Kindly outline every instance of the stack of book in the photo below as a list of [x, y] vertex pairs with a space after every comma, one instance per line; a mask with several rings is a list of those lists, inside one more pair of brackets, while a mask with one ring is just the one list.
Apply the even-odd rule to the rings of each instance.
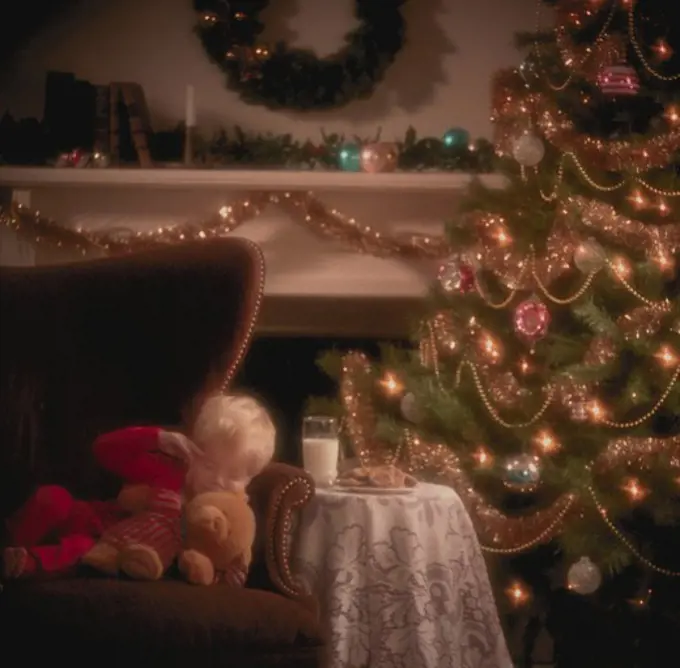
[[149, 147], [149, 142], [152, 132], [149, 113], [143, 89], [136, 83], [114, 82], [104, 86], [77, 79], [72, 73], [49, 72], [47, 76], [43, 125], [52, 140], [52, 144], [57, 151], [63, 152], [80, 149], [108, 154], [111, 164], [126, 164], [135, 163], [142, 167], [153, 167]]

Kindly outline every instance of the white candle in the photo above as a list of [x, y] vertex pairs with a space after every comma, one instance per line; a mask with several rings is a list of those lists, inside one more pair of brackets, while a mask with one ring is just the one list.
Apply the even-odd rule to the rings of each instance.
[[194, 85], [188, 85], [186, 89], [186, 99], [185, 122], [186, 127], [195, 127], [196, 125], [195, 99], [194, 92]]

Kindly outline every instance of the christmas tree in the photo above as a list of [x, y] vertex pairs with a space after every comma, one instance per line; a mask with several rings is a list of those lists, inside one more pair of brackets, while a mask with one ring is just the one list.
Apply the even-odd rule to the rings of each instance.
[[[677, 527], [680, 508], [680, 302], [676, 268], [680, 250], [680, 3], [657, 0], [557, 0], [537, 3], [551, 25], [518, 39], [528, 54], [520, 68], [499, 72], [492, 84], [496, 147], [509, 187], [491, 192], [476, 184], [447, 232], [450, 254], [440, 267], [425, 316], [418, 321], [414, 347], [384, 346], [380, 361], [370, 362], [361, 352], [344, 355], [340, 371], [342, 407], [348, 441], [362, 465], [393, 461], [417, 475], [452, 485], [466, 504], [486, 551], [508, 557], [509, 567], [529, 571], [507, 580], [505, 600], [519, 607], [538, 597], [541, 584], [597, 606], [604, 613], [649, 611], [680, 575]], [[653, 666], [639, 657], [613, 659], [611, 647], [600, 658], [568, 665]], [[539, 550], [554, 567], [548, 579], [543, 571], [546, 564], [522, 557]], [[330, 372], [337, 359], [331, 355], [322, 364]], [[630, 628], [638, 631], [645, 625], [637, 618]]]

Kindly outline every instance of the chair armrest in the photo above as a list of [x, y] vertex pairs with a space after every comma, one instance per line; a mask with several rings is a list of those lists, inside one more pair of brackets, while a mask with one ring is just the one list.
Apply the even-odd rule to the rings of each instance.
[[293, 514], [300, 510], [313, 498], [315, 487], [313, 480], [303, 469], [282, 463], [271, 463], [257, 476], [251, 482], [248, 488], [249, 497], [258, 517], [264, 520], [264, 547], [267, 572], [272, 583], [282, 594], [299, 601], [311, 609], [317, 611], [318, 607], [315, 599], [293, 579], [291, 567], [291, 548], [293, 541]]

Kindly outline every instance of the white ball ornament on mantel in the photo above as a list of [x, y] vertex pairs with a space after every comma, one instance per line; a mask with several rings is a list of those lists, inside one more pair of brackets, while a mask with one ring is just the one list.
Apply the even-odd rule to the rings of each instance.
[[518, 163], [524, 167], [535, 167], [541, 162], [545, 155], [545, 146], [542, 140], [531, 132], [525, 132], [513, 141], [512, 150], [512, 155]]

